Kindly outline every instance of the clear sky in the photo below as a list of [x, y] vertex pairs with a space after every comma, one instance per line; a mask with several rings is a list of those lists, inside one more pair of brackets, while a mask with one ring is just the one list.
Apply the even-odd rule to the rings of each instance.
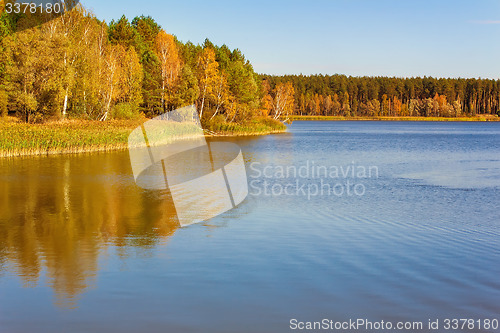
[[333, 74], [338, 73], [355, 76], [390, 76], [407, 77], [412, 76], [500, 78], [500, 0], [433, 0], [350, 0], [257, 1], [159, 0], [120, 0], [82, 0], [83, 5], [90, 9], [102, 20], [118, 19], [124, 14], [130, 19], [139, 15], [151, 15], [167, 32], [175, 35], [183, 42], [202, 43], [207, 37], [217, 45], [225, 44], [232, 49], [239, 48], [251, 62], [257, 72], [272, 74]]

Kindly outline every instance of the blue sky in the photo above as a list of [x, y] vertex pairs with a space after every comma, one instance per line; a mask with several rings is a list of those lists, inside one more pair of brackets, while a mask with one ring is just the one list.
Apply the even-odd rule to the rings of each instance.
[[379, 1], [367, 0], [251, 1], [211, 1], [201, 0], [169, 1], [161, 0], [139, 1], [126, 0], [118, 1], [82, 0], [83, 5], [95, 12], [96, 16], [107, 21], [120, 18], [124, 14], [130, 19], [138, 15], [150, 15], [169, 33], [176, 35], [181, 40], [202, 43], [206, 37], [216, 44], [227, 44], [231, 49], [239, 48], [251, 62], [257, 72], [272, 74], [333, 74], [338, 73], [356, 76], [389, 76], [408, 77], [412, 76], [500, 78], [500, 0], [453, 1], [449, 0], [383, 0]]

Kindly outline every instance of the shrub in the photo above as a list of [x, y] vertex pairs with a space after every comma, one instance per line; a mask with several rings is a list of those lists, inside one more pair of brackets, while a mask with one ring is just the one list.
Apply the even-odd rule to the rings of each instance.
[[129, 103], [119, 103], [112, 108], [111, 113], [112, 118], [117, 119], [137, 119], [141, 116], [137, 107]]

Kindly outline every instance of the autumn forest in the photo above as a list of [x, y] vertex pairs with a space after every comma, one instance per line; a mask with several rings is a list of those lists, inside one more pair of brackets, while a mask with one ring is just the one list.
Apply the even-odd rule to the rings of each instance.
[[[206, 40], [203, 45], [181, 42], [174, 36], [165, 32], [151, 17], [139, 16], [130, 21], [125, 17], [107, 24], [99, 20], [79, 4], [75, 9], [56, 19], [35, 28], [14, 32], [31, 18], [21, 15], [2, 15], [0, 22], [0, 114], [16, 116], [29, 124], [64, 118], [73, 118], [104, 121], [111, 118], [128, 119], [144, 115], [150, 117], [186, 105], [196, 104], [203, 122], [215, 121], [229, 123], [265, 118], [272, 110], [264, 110], [261, 102], [265, 93], [260, 76], [255, 73], [251, 64], [238, 49], [231, 50], [225, 45], [219, 47]], [[274, 91], [269, 93], [281, 99], [276, 93], [291, 92], [278, 85]], [[275, 114], [280, 114], [283, 102], [273, 106]]]
[[348, 77], [344, 75], [278, 76], [261, 75], [268, 90], [286, 82], [291, 82], [294, 89], [294, 113], [299, 115], [340, 116], [358, 116], [371, 117], [376, 116], [413, 117], [455, 117], [474, 116], [479, 114], [500, 115], [500, 81], [484, 79], [439, 79], [430, 77], [418, 78], [358, 77]]
[[15, 32], [26, 23], [27, 17], [3, 14], [0, 19], [0, 114], [14, 116], [28, 123], [37, 123], [65, 118], [104, 121], [110, 119], [132, 119], [143, 116], [151, 117], [182, 106], [196, 104], [203, 123], [243, 123], [253, 119], [274, 119], [285, 120], [291, 115], [362, 117], [385, 116], [458, 117], [500, 113], [500, 81], [480, 79], [395, 78], [379, 77], [349, 77], [344, 75], [276, 76], [257, 74], [240, 50], [215, 45], [207, 39], [202, 45], [179, 41], [174, 35], [168, 33], [151, 17], [139, 16], [130, 21], [126, 17], [107, 23], [99, 20], [82, 6], [78, 6], [69, 13], [36, 28]]

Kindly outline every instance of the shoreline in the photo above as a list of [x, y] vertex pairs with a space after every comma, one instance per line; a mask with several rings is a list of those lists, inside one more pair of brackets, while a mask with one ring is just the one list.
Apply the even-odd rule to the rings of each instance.
[[[41, 124], [29, 124], [17, 122], [12, 119], [0, 119], [0, 158], [10, 158], [34, 156], [43, 156], [106, 152], [124, 150], [128, 149], [128, 137], [133, 130], [148, 120], [144, 118], [136, 120], [113, 120], [105, 122], [74, 120], [66, 120]], [[257, 136], [282, 133], [286, 132], [286, 127], [278, 124], [267, 124], [257, 121], [249, 125], [231, 124], [226, 130], [222, 129], [216, 132], [208, 131], [207, 137], [222, 137]]]
[[288, 120], [295, 121], [406, 121], [439, 122], [495, 122], [500, 121], [500, 117], [493, 115], [479, 115], [472, 117], [423, 117], [417, 116], [397, 117], [387, 116], [365, 117], [355, 117], [333, 116], [290, 116]]
[[[40, 124], [31, 124], [21, 123], [12, 119], [0, 119], [0, 158], [7, 158], [92, 153], [118, 151], [128, 149], [128, 136], [134, 129], [150, 119], [143, 118], [135, 120], [111, 120], [106, 122], [77, 120], [65, 120]], [[290, 116], [289, 121], [402, 121], [425, 122], [493, 122], [500, 121], [500, 117], [491, 115], [480, 115], [473, 117], [390, 117], [386, 116], [368, 117], [320, 116]], [[269, 123], [267, 119], [262, 119], [245, 124], [238, 124], [234, 123], [214, 126], [209, 126], [210, 130], [206, 130], [206, 137], [234, 137], [257, 136], [286, 133], [286, 127], [280, 123], [274, 122]]]

